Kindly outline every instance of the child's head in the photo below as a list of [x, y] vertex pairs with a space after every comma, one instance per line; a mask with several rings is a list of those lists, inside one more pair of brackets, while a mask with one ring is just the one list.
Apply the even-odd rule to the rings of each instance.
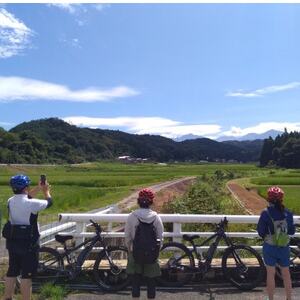
[[268, 197], [268, 201], [273, 204], [274, 204], [275, 208], [283, 212], [285, 207], [283, 204], [283, 201], [284, 193], [282, 189], [276, 186], [272, 186], [274, 187], [270, 187], [267, 192]]
[[273, 186], [269, 188], [267, 192], [268, 197], [268, 201], [271, 202], [282, 202], [283, 200], [284, 195], [284, 191], [280, 188], [276, 186]]
[[154, 194], [152, 190], [148, 189], [144, 189], [140, 191], [138, 197], [138, 203], [141, 208], [149, 208], [149, 206], [153, 204]]

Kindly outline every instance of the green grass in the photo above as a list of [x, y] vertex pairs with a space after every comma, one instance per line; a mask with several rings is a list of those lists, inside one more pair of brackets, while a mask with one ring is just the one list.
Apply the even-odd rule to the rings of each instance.
[[41, 287], [39, 292], [37, 296], [35, 298], [38, 300], [61, 300], [65, 299], [67, 292], [65, 288], [61, 286], [50, 284], [52, 283], [47, 283]]
[[3, 296], [4, 292], [4, 284], [2, 283], [0, 283], [0, 297]]
[[[285, 194], [284, 199], [284, 205], [288, 208], [295, 214], [300, 215], [300, 186], [292, 185], [280, 185], [280, 187], [284, 190]], [[261, 186], [256, 186], [258, 193], [262, 196], [266, 198], [267, 194], [267, 190], [269, 186], [270, 185], [259, 185]]]
[[256, 185], [296, 185], [300, 185], [300, 176], [298, 177], [292, 177], [286, 176], [288, 177], [278, 176], [273, 176], [271, 177], [267, 177], [255, 178], [251, 179], [251, 183], [255, 184]]
[[250, 179], [246, 179], [243, 183], [244, 186], [253, 187], [257, 189], [259, 194], [265, 198], [267, 197], [267, 189], [273, 185], [279, 186], [285, 191], [284, 202], [285, 206], [296, 214], [300, 214], [300, 174], [299, 170], [291, 170], [285, 169], [287, 170], [272, 170], [265, 176], [255, 177]]

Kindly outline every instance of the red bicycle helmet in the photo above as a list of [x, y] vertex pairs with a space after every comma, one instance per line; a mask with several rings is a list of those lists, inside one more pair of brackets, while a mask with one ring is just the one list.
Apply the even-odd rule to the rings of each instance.
[[139, 192], [138, 199], [144, 200], [145, 202], [145, 200], [150, 204], [154, 203], [153, 202], [154, 196], [154, 192], [152, 190], [148, 189], [143, 189]]
[[276, 200], [283, 200], [284, 195], [284, 191], [280, 188], [276, 186], [273, 186], [269, 188], [267, 192], [268, 198], [269, 201]]

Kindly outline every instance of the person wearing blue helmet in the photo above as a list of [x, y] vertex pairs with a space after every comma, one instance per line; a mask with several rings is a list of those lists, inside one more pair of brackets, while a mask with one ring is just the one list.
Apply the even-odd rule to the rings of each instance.
[[[52, 204], [52, 199], [50, 193], [50, 187], [47, 181], [45, 182], [40, 182], [39, 185], [32, 189], [29, 188], [31, 182], [29, 177], [22, 174], [14, 175], [10, 180], [10, 185], [13, 191], [14, 195], [8, 199], [8, 206], [9, 220], [16, 233], [21, 228], [30, 232], [29, 238], [20, 237], [16, 235], [6, 239], [6, 245], [9, 256], [9, 267], [6, 275], [4, 299], [7, 300], [11, 300], [13, 297], [16, 281], [16, 277], [21, 275], [21, 292], [23, 300], [31, 300], [31, 295], [32, 277], [36, 273], [38, 265], [38, 247], [39, 235], [37, 219], [38, 217], [38, 212], [51, 206]], [[36, 194], [41, 191], [43, 192], [45, 200], [35, 199]]]

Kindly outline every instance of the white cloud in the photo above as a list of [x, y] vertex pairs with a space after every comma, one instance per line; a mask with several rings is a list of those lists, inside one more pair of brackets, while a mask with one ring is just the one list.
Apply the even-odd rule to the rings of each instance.
[[95, 4], [93, 5], [96, 10], [101, 11], [102, 11], [106, 8], [110, 7], [110, 4], [103, 4], [97, 3], [99, 4]]
[[52, 3], [47, 5], [52, 6], [53, 6], [63, 10], [71, 14], [75, 14], [80, 8], [81, 10], [81, 4], [75, 3], [69, 4], [71, 3]]
[[274, 93], [297, 88], [300, 87], [300, 82], [293, 82], [286, 84], [282, 85], [278, 85], [270, 86], [259, 89], [252, 91], [246, 92], [242, 90], [238, 90], [234, 92], [229, 92], [225, 95], [227, 96], [234, 97], [244, 97], [248, 98], [257, 97], [265, 96], [263, 95]]
[[222, 135], [227, 136], [241, 137], [250, 133], [262, 134], [270, 130], [284, 131], [285, 127], [288, 131], [300, 131], [300, 122], [293, 122], [295, 123], [287, 122], [263, 122], [251, 127], [242, 128], [233, 126], [231, 128], [229, 131], [222, 132]]
[[13, 123], [5, 122], [0, 121], [0, 126], [9, 126], [13, 125]]
[[62, 37], [61, 39], [60, 37], [60, 41], [64, 44], [70, 47], [81, 49], [82, 48], [79, 38], [74, 38], [68, 39], [64, 37]]
[[60, 9], [74, 16], [74, 19], [78, 26], [83, 26], [87, 24], [88, 23], [88, 19], [85, 14], [89, 11], [94, 10], [98, 10], [96, 11], [101, 12], [106, 8], [110, 7], [110, 4], [97, 3], [95, 4], [88, 3], [84, 4], [80, 3], [49, 3], [48, 6], [50, 7], [52, 6]]
[[98, 11], [102, 11], [110, 6], [109, 4], [103, 4], [99, 3], [95, 4], [91, 4], [71, 3], [51, 3], [47, 5], [49, 6], [53, 6], [58, 8], [62, 10], [71, 14], [77, 14], [86, 13], [88, 10], [88, 8], [97, 10]]
[[221, 127], [218, 125], [202, 124], [190, 125], [186, 125], [180, 122], [164, 118], [158, 117], [127, 117], [105, 118], [94, 118], [81, 116], [65, 117], [64, 120], [71, 124], [79, 126], [95, 128], [99, 127], [106, 128], [121, 128], [126, 131], [137, 134], [153, 134], [160, 135], [171, 138], [175, 138], [184, 135], [192, 133], [195, 135], [204, 136], [215, 135], [220, 133]]
[[254, 126], [242, 128], [233, 125], [229, 131], [221, 131], [222, 127], [217, 124], [198, 124], [188, 125], [180, 122], [165, 118], [157, 117], [126, 117], [104, 118], [97, 118], [81, 116], [71, 116], [63, 118], [63, 120], [73, 125], [84, 127], [97, 128], [104, 128], [117, 129], [136, 134], [152, 134], [164, 136], [170, 138], [176, 138], [181, 136], [191, 134], [216, 139], [221, 136], [228, 136], [241, 137], [250, 133], [262, 134], [270, 130], [284, 131], [285, 127], [289, 131], [300, 131], [300, 122], [270, 122], [260, 123]]
[[11, 57], [15, 55], [22, 54], [24, 49], [30, 46], [30, 38], [33, 34], [33, 31], [28, 28], [23, 22], [17, 19], [14, 15], [10, 13], [4, 8], [0, 8], [0, 58], [6, 58]]
[[43, 81], [19, 77], [0, 77], [0, 102], [4, 102], [20, 100], [51, 100], [55, 101], [58, 100], [80, 102], [88, 102], [109, 101], [115, 98], [135, 96], [139, 92], [126, 86], [119, 86], [109, 89], [105, 89], [94, 87], [90, 87], [79, 90], [72, 90], [66, 86]]

